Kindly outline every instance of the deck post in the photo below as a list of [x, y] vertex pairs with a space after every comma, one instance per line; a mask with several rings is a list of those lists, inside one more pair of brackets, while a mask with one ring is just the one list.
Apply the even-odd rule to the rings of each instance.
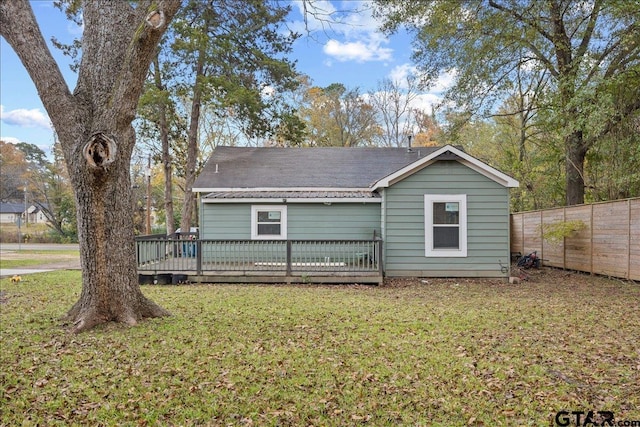
[[196, 265], [197, 275], [202, 275], [202, 241], [198, 238], [196, 241]]
[[292, 274], [292, 241], [287, 239], [286, 244], [286, 276], [291, 276]]
[[378, 272], [380, 276], [383, 276], [384, 272], [382, 258], [383, 250], [382, 252], [382, 247], [383, 243], [382, 239], [378, 239], [379, 240], [376, 240], [377, 244], [376, 246], [377, 252], [376, 254], [378, 266]]

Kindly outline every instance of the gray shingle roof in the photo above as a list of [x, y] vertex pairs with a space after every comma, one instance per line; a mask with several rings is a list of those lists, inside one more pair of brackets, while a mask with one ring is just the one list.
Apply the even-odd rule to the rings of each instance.
[[26, 205], [20, 203], [4, 202], [0, 202], [0, 213], [5, 213], [22, 214], [25, 210], [24, 206]]
[[308, 188], [337, 189], [368, 188], [377, 181], [395, 172], [438, 149], [440, 147], [415, 147], [410, 151], [405, 148], [351, 148], [331, 147], [315, 148], [217, 147], [200, 174], [193, 187], [195, 191], [215, 191], [219, 189], [267, 188], [274, 189]]

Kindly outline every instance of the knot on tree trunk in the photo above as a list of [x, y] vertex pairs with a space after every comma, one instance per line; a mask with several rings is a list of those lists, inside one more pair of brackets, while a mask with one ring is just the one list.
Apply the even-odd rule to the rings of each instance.
[[155, 29], [159, 29], [160, 28], [164, 25], [165, 21], [165, 17], [163, 12], [161, 11], [152, 11], [147, 15], [146, 19], [146, 23], [150, 26]]
[[90, 137], [83, 150], [83, 154], [88, 164], [94, 168], [103, 168], [115, 161], [117, 150], [117, 145], [114, 137], [101, 132], [96, 132]]

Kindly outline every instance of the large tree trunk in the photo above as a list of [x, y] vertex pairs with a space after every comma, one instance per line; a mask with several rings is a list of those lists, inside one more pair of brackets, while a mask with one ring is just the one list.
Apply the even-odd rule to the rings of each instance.
[[141, 1], [134, 6], [124, 1], [84, 1], [82, 9], [85, 26], [82, 41], [82, 55], [77, 87], [71, 94], [42, 37], [29, 3], [24, 0], [13, 0], [0, 2], [0, 31], [19, 56], [35, 84], [41, 99], [57, 132], [75, 193], [83, 282], [81, 297], [66, 315], [76, 333], [108, 321], [117, 321], [131, 325], [146, 317], [164, 316], [170, 314], [143, 296], [137, 280], [136, 252], [133, 228], [129, 168], [135, 137], [131, 124], [146, 74], [160, 38], [180, 4], [179, 0]]
[[565, 161], [566, 199], [566, 204], [570, 206], [584, 203], [585, 188], [584, 175], [584, 163], [588, 149], [584, 146], [583, 135], [582, 131], [575, 131], [565, 138], [565, 149], [566, 157]]
[[[132, 325], [144, 318], [165, 316], [169, 313], [142, 295], [138, 282], [135, 245], [131, 204], [129, 165], [130, 156], [122, 154], [107, 169], [87, 170], [84, 158], [75, 156], [70, 159], [74, 188], [77, 188], [76, 199], [81, 260], [83, 275], [83, 288], [79, 300], [67, 314], [67, 319], [73, 322], [75, 330], [81, 331], [107, 321], [117, 321]], [[118, 139], [134, 139], [133, 129], [129, 126]]]

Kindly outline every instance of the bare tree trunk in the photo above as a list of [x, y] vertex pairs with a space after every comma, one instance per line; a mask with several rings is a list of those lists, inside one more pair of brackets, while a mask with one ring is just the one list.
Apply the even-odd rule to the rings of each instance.
[[204, 62], [204, 52], [200, 51], [196, 68], [196, 82], [194, 88], [187, 145], [187, 162], [186, 167], [184, 204], [182, 208], [181, 227], [182, 232], [189, 232], [190, 230], [194, 208], [195, 196], [192, 191], [196, 176], [196, 172], [198, 152], [198, 134], [200, 118], [202, 93]]
[[[161, 145], [163, 169], [165, 182], [164, 193], [164, 200], [167, 234], [175, 234], [174, 212], [172, 182], [173, 184], [172, 167], [172, 161], [170, 153], [169, 137], [169, 133], [167, 115], [167, 103], [163, 100], [159, 105], [159, 122]], [[158, 56], [156, 56], [153, 61], [154, 69], [154, 82], [158, 90], [165, 91], [162, 81]]]
[[136, 136], [131, 125], [146, 75], [156, 47], [169, 21], [180, 6], [179, 0], [139, 1], [134, 8], [128, 1], [83, 1], [82, 9], [85, 26], [82, 41], [82, 56], [77, 87], [71, 94], [41, 34], [30, 5], [26, 0], [0, 1], [0, 32], [17, 53], [34, 83], [57, 132], [75, 194], [83, 280], [82, 292], [79, 300], [67, 313], [67, 319], [73, 323], [73, 332], [81, 332], [106, 321], [117, 321], [132, 325], [146, 317], [164, 316], [170, 314], [142, 295], [137, 279], [136, 252], [131, 207], [131, 187], [129, 167]]

